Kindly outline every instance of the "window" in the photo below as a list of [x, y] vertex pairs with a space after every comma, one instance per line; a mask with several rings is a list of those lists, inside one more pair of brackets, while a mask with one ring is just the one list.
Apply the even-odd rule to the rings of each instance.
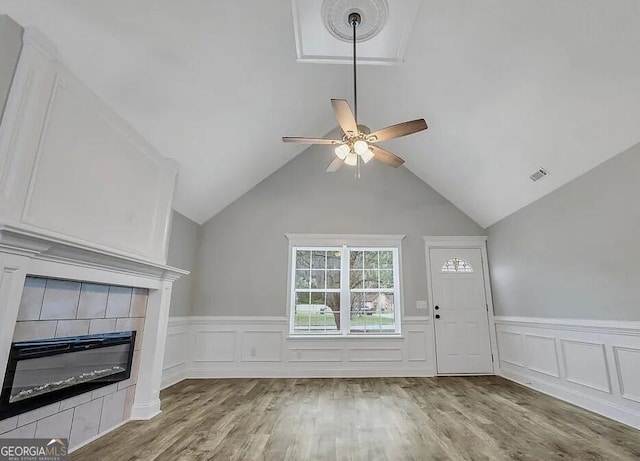
[[441, 272], [467, 273], [473, 272], [473, 268], [468, 262], [463, 259], [459, 258], [453, 258], [444, 263], [441, 269]]
[[399, 246], [362, 246], [350, 245], [308, 246], [291, 243], [291, 298], [290, 333], [294, 335], [351, 335], [396, 334], [400, 332]]

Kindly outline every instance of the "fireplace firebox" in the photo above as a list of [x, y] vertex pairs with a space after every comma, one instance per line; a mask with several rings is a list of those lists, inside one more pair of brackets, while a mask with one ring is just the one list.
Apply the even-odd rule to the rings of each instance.
[[0, 420], [126, 379], [130, 377], [132, 365], [136, 331], [121, 332], [16, 342], [12, 343], [8, 365], [0, 397]]

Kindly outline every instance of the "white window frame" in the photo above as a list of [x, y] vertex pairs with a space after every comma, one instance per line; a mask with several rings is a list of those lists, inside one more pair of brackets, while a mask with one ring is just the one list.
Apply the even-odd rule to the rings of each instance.
[[[285, 234], [289, 242], [288, 257], [287, 308], [287, 316], [289, 323], [289, 337], [301, 338], [318, 337], [335, 338], [400, 337], [402, 333], [402, 320], [404, 316], [402, 260], [402, 242], [406, 235], [350, 234], [289, 234]], [[371, 333], [351, 333], [349, 328], [343, 327], [342, 331], [310, 333], [301, 333], [294, 330], [295, 294], [295, 272], [296, 256], [294, 248], [304, 250], [320, 250], [342, 248], [341, 267], [341, 274], [349, 273], [349, 259], [346, 255], [348, 249], [367, 250], [377, 250], [385, 248], [394, 249], [394, 282], [395, 332]], [[350, 305], [351, 291], [349, 287], [341, 283], [340, 312], [341, 326], [350, 325]]]

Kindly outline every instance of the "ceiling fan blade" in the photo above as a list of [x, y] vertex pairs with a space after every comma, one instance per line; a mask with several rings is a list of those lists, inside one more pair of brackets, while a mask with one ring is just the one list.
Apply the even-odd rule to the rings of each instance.
[[344, 162], [344, 160], [339, 159], [341, 158], [336, 157], [329, 165], [326, 170], [326, 172], [334, 172], [336, 171], [343, 166]]
[[374, 159], [385, 164], [396, 168], [400, 166], [404, 163], [403, 159], [388, 151], [379, 147], [374, 145], [369, 145], [370, 149], [374, 152]]
[[352, 111], [347, 101], [342, 99], [332, 99], [331, 103], [338, 122], [344, 133], [346, 134], [350, 132], [354, 133], [354, 134], [358, 132], [356, 121]]
[[343, 141], [323, 138], [294, 137], [282, 137], [282, 141], [286, 143], [291, 143], [314, 144], [341, 144]]
[[384, 128], [370, 134], [368, 137], [373, 142], [383, 141], [400, 137], [415, 133], [424, 130], [428, 128], [425, 119], [418, 119], [411, 121], [405, 122]]

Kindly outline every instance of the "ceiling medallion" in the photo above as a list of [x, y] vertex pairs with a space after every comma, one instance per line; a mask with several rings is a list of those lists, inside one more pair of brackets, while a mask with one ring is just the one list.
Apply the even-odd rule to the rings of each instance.
[[386, 23], [388, 15], [388, 5], [387, 0], [324, 0], [322, 5], [321, 12], [322, 17], [325, 27], [333, 36], [342, 41], [349, 42], [353, 41], [353, 33], [352, 26], [348, 20], [350, 13], [358, 13], [362, 19], [357, 30], [357, 41], [362, 42], [371, 39], [380, 32]]

